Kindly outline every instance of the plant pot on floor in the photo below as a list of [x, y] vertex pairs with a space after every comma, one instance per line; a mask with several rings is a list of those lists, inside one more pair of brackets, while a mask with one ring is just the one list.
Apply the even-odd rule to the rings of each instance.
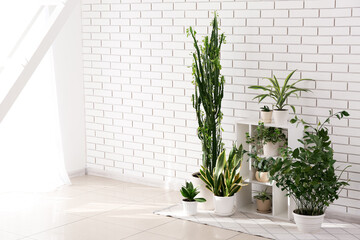
[[263, 145], [264, 158], [265, 157], [275, 157], [279, 155], [279, 152], [280, 142], [275, 143], [275, 144], [271, 142], [269, 142]]
[[313, 233], [319, 231], [323, 222], [325, 214], [315, 216], [303, 215], [301, 215], [294, 212], [296, 211], [295, 209], [293, 213], [294, 219], [294, 220], [299, 231], [306, 233]]
[[198, 207], [199, 210], [207, 210], [211, 211], [214, 210], [213, 195], [213, 193], [209, 190], [207, 189], [205, 184], [200, 178], [200, 173], [198, 172], [192, 174], [193, 178], [193, 182], [195, 187], [197, 187], [200, 193], [197, 196], [201, 198], [205, 198], [206, 200], [206, 202], [201, 203]]
[[183, 205], [183, 209], [184, 215], [188, 216], [192, 216], [197, 214], [197, 202], [195, 201], [188, 201], [187, 199], [183, 199], [182, 201]]
[[257, 181], [262, 182], [269, 182], [269, 176], [270, 178], [269, 172], [264, 172], [256, 171], [255, 173], [255, 177]]
[[280, 109], [274, 109], [273, 112], [274, 119], [274, 123], [277, 125], [286, 125], [288, 121], [288, 119], [289, 111], [286, 109], [278, 110]]
[[265, 123], [271, 123], [272, 121], [272, 117], [273, 111], [261, 111], [261, 121]]
[[215, 208], [214, 212], [216, 215], [223, 216], [230, 216], [234, 214], [236, 209], [235, 208], [235, 194], [234, 196], [228, 197], [224, 197], [214, 196], [214, 202]]
[[270, 199], [264, 200], [256, 199], [257, 211], [260, 213], [270, 213], [271, 211], [271, 201]]

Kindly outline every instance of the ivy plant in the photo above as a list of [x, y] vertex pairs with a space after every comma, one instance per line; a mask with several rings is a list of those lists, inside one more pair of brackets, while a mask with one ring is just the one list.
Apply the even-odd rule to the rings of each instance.
[[194, 79], [193, 83], [195, 86], [195, 92], [192, 96], [193, 107], [195, 108], [198, 124], [197, 134], [202, 144], [202, 164], [206, 169], [207, 167], [211, 173], [215, 167], [217, 158], [223, 150], [223, 146], [221, 134], [221, 121], [223, 117], [221, 110], [221, 106], [224, 93], [224, 87], [225, 79], [220, 73], [221, 69], [220, 58], [220, 52], [222, 44], [225, 42], [225, 36], [223, 33], [219, 35], [219, 30], [217, 16], [215, 11], [212, 23], [212, 29], [210, 37], [206, 35], [202, 41], [203, 45], [199, 45], [196, 35], [196, 31], [191, 27], [187, 30], [187, 35], [192, 37], [194, 44], [195, 52], [191, 55], [193, 56], [192, 73]]
[[274, 163], [275, 159], [271, 157], [259, 157], [257, 154], [249, 153], [250, 158], [251, 156], [251, 161], [252, 167], [256, 169], [257, 171], [262, 172], [269, 172], [273, 163]]
[[296, 213], [303, 215], [320, 215], [324, 213], [327, 207], [339, 197], [339, 193], [349, 182], [340, 180], [341, 175], [348, 166], [341, 171], [339, 175], [336, 175], [336, 169], [334, 166], [335, 162], [334, 155], [329, 135], [329, 131], [325, 124], [330, 123], [330, 119], [334, 117], [341, 119], [350, 115], [345, 111], [338, 112], [333, 114], [330, 110], [330, 115], [323, 123], [319, 122], [315, 127], [296, 117], [290, 123], [302, 123], [304, 126], [304, 137], [298, 141], [303, 145], [295, 149], [285, 148], [281, 150], [281, 157], [277, 158], [270, 171], [271, 179], [275, 181], [277, 186], [288, 192], [288, 195], [292, 197], [297, 205]]

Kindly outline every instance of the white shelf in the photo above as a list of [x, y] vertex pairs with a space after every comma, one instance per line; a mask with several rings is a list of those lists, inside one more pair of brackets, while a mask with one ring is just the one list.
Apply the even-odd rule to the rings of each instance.
[[[243, 161], [240, 173], [245, 180], [243, 181], [248, 184], [242, 188], [237, 194], [237, 205], [240, 211], [253, 213], [254, 214], [271, 217], [282, 219], [291, 219], [292, 215], [291, 213], [294, 208], [294, 203], [286, 196], [286, 192], [277, 187], [274, 181], [266, 183], [257, 181], [254, 177], [254, 170], [251, 165], [251, 158], [250, 160], [246, 154]], [[253, 119], [241, 118], [236, 120], [236, 127], [237, 145], [242, 144], [245, 150], [250, 151], [252, 146], [246, 143], [246, 137], [245, 133], [248, 132], [252, 137], [260, 120]], [[253, 196], [255, 192], [265, 189], [267, 187], [271, 188], [272, 196], [272, 214], [264, 214], [256, 212], [256, 205], [254, 202]], [[299, 125], [295, 124], [277, 125], [273, 123], [263, 125], [266, 127], [274, 127], [284, 129], [288, 139], [287, 145], [292, 148], [300, 147], [298, 140], [303, 137], [303, 127]]]

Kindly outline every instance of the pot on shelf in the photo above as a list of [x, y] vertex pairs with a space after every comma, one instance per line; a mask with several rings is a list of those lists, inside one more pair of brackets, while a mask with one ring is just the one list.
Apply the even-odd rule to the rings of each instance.
[[255, 177], [257, 181], [262, 182], [269, 182], [269, 176], [270, 178], [269, 172], [264, 172], [256, 171], [255, 173]]
[[294, 220], [299, 231], [306, 233], [312, 233], [316, 232], [320, 230], [324, 219], [325, 213], [321, 215], [313, 216], [306, 215], [302, 215], [295, 213], [296, 210], [293, 211]]
[[269, 199], [262, 201], [264, 200], [256, 199], [257, 211], [261, 213], [270, 213], [271, 211], [271, 200]]
[[261, 111], [261, 121], [265, 123], [271, 123], [272, 121], [272, 116], [273, 112], [272, 110], [270, 111]]
[[226, 197], [213, 196], [214, 198], [214, 202], [215, 208], [214, 212], [216, 215], [223, 216], [230, 216], [234, 214], [236, 210], [235, 207], [235, 198], [236, 200], [235, 194], [234, 196]]
[[205, 198], [206, 200], [206, 202], [201, 203], [198, 208], [200, 210], [208, 210], [210, 211], [214, 209], [213, 197], [213, 193], [209, 190], [207, 189], [205, 184], [200, 178], [200, 173], [198, 172], [192, 174], [193, 178], [193, 183], [195, 187], [197, 187], [200, 193], [197, 196], [200, 198]]
[[184, 215], [189, 216], [191, 216], [196, 215], [197, 211], [197, 202], [195, 201], [188, 201], [187, 199], [183, 199], [182, 201], [183, 205], [183, 209]]
[[264, 143], [263, 148], [264, 156], [267, 157], [275, 157], [279, 155], [279, 152], [280, 142], [278, 142], [274, 144], [271, 142], [269, 142], [265, 144]]
[[273, 112], [274, 119], [274, 123], [277, 125], [287, 125], [289, 112], [287, 109], [283, 109], [279, 110], [280, 109], [275, 109], [273, 110], [274, 114]]

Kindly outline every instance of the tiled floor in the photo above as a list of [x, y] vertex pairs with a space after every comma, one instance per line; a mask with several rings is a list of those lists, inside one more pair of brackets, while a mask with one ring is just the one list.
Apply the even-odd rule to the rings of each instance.
[[261, 238], [232, 231], [162, 216], [154, 215], [153, 211], [178, 203], [180, 199], [180, 193], [151, 187], [92, 176], [85, 176], [72, 179], [73, 185], [63, 187], [55, 192], [38, 194], [12, 193], [0, 194], [0, 240], [14, 240], [18, 239], [31, 240], [118, 240], [122, 239], [131, 240], [174, 240], [178, 239], [205, 240], [221, 239], [238, 240], [260, 240]]

